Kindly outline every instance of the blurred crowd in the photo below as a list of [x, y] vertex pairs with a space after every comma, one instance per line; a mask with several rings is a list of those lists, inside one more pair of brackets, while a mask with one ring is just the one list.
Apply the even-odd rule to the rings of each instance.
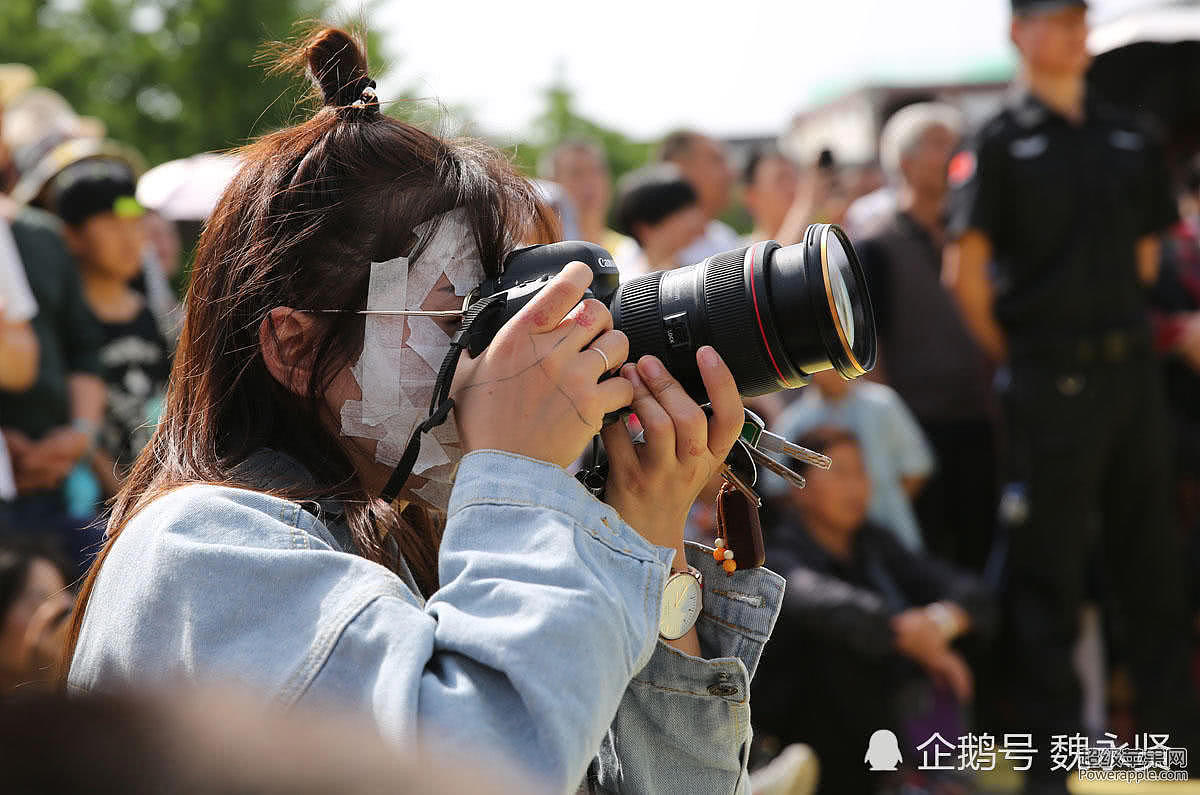
[[[968, 328], [956, 295], [943, 281], [950, 161], [969, 133], [958, 108], [922, 101], [900, 109], [882, 128], [879, 186], [869, 169], [837, 167], [826, 154], [815, 163], [797, 163], [772, 145], [755, 148], [736, 164], [716, 139], [696, 130], [675, 133], [664, 141], [658, 162], [620, 178], [613, 199], [602, 149], [586, 141], [566, 141], [546, 159], [542, 176], [560, 183], [579, 211], [579, 234], [612, 250], [623, 280], [654, 270], [681, 267], [761, 239], [798, 243], [809, 223], [836, 222], [850, 230], [867, 277], [880, 341], [880, 364], [868, 379], [848, 382], [832, 370], [816, 373], [809, 387], [747, 401], [777, 434], [834, 458], [828, 472], [791, 460], [808, 484], [800, 491], [765, 473], [767, 565], [788, 578], [787, 600], [755, 681], [756, 752], [765, 761], [792, 742], [811, 744], [820, 762], [824, 792], [863, 792], [879, 784], [863, 768], [864, 739], [879, 727], [897, 726], [908, 749], [938, 732], [952, 738], [999, 725], [1014, 731], [1041, 723], [1006, 699], [1015, 673], [992, 657], [1005, 607], [1008, 529], [1028, 517], [1027, 484], [1013, 477], [1001, 404], [1007, 365], [989, 356]], [[1165, 231], [1152, 307], [1156, 354], [1165, 372], [1174, 439], [1171, 483], [1177, 524], [1191, 577], [1200, 571], [1200, 516], [1197, 487], [1200, 292], [1197, 288], [1200, 159], [1176, 176], [1179, 219]], [[1128, 734], [1138, 728], [1126, 654], [1118, 641], [1120, 622], [1140, 619], [1108, 611], [1123, 595], [1104, 588], [1105, 566], [1096, 550], [1080, 545], [1095, 583], [1081, 609], [1073, 660], [1083, 688], [1079, 725], [1093, 738], [1114, 727]], [[1200, 593], [1179, 593], [1192, 620], [1185, 643], [1193, 690], [1199, 687]], [[711, 546], [716, 533], [712, 498], [721, 484], [718, 480], [693, 510], [690, 537]], [[970, 781], [954, 773], [914, 775], [908, 785], [941, 792], [970, 791]], [[736, 195], [753, 221], [753, 232], [741, 237], [721, 220]], [[1051, 607], [1048, 601], [1023, 605], [1014, 622]], [[1115, 543], [1145, 544], [1131, 533]]]
[[179, 265], [179, 241], [174, 224], [140, 206], [134, 194], [143, 165], [136, 153], [105, 137], [102, 121], [78, 117], [61, 95], [37, 85], [33, 71], [19, 65], [0, 66], [0, 181], [0, 380], [0, 545], [0, 591], [6, 618], [0, 676], [6, 688], [45, 677], [70, 604], [67, 587], [85, 570], [103, 534], [104, 504], [116, 494], [123, 475], [148, 440], [162, 407], [179, 307], [169, 282]]
[[[807, 388], [748, 400], [776, 433], [834, 459], [828, 472], [794, 461], [786, 462], [808, 480], [802, 491], [765, 472], [759, 486], [769, 497], [762, 514], [768, 565], [789, 579], [785, 607], [755, 679], [756, 754], [763, 762], [798, 741], [815, 748], [825, 792], [868, 791], [862, 760], [865, 739], [878, 727], [905, 725], [914, 746], [936, 730], [949, 737], [965, 733], [975, 685], [973, 667], [995, 625], [995, 590], [984, 577], [996, 525], [998, 482], [995, 408], [989, 384], [993, 368], [967, 331], [939, 277], [947, 162], [964, 134], [962, 117], [953, 107], [924, 102], [902, 109], [884, 129], [879, 167], [839, 168], [827, 152], [813, 164], [797, 163], [772, 145], [755, 148], [735, 164], [720, 141], [699, 131], [680, 131], [664, 139], [658, 162], [621, 177], [613, 191], [602, 150], [590, 141], [565, 141], [544, 160], [542, 176], [561, 185], [577, 209], [580, 235], [611, 249], [624, 281], [652, 270], [682, 267], [761, 239], [797, 244], [811, 222], [848, 225], [866, 270], [881, 342], [881, 365], [871, 380], [846, 381], [833, 370], [817, 373]], [[716, 535], [713, 501], [720, 479], [694, 507], [688, 536], [711, 546]], [[753, 221], [753, 232], [743, 237], [721, 220], [736, 195]]]
[[[686, 266], [758, 240], [798, 243], [810, 223], [836, 223], [848, 228], [867, 276], [880, 342], [880, 363], [869, 379], [848, 382], [832, 371], [817, 373], [806, 388], [748, 401], [776, 433], [834, 459], [829, 470], [786, 461], [808, 479], [803, 491], [763, 475], [766, 563], [789, 581], [785, 606], [754, 683], [755, 764], [766, 764], [789, 744], [806, 743], [820, 762], [824, 792], [868, 792], [862, 756], [871, 731], [891, 726], [911, 749], [935, 732], [953, 738], [996, 726], [1019, 732], [1041, 725], [1010, 692], [1018, 672], [992, 653], [1005, 621], [1058, 607], [1032, 597], [1013, 608], [1007, 589], [1009, 533], [1031, 510], [1027, 482], [1011, 477], [1010, 419], [1001, 408], [1008, 363], [988, 351], [941, 273], [947, 247], [957, 240], [946, 228], [953, 158], [971, 132], [955, 106], [921, 101], [898, 110], [882, 128], [879, 163], [842, 165], [828, 153], [802, 164], [772, 145], [757, 146], [734, 160], [718, 138], [698, 130], [679, 130], [662, 140], [655, 162], [613, 181], [602, 145], [586, 139], [562, 141], [543, 156], [537, 177], [558, 186], [566, 233], [610, 250], [623, 278]], [[85, 570], [103, 533], [106, 505], [151, 434], [163, 403], [179, 314], [176, 290], [188, 229], [138, 198], [143, 165], [136, 153], [105, 137], [102, 120], [80, 118], [26, 68], [0, 66], [0, 665], [0, 692], [49, 682], [71, 598], [69, 585]], [[1173, 458], [1167, 486], [1189, 575], [1200, 571], [1200, 159], [1172, 175], [1178, 218], [1164, 231], [1151, 298], [1154, 354], [1162, 368]], [[1082, 690], [1079, 724], [1092, 735], [1178, 728], [1141, 724], [1121, 628], [1140, 617], [1122, 616], [1100, 552], [1078, 548], [1088, 578], [1072, 654]], [[1178, 592], [1193, 626], [1184, 648], [1195, 688], [1200, 678], [1200, 591]], [[691, 539], [713, 545], [717, 481], [691, 512]], [[940, 792], [969, 792], [968, 780], [908, 770], [905, 785]], [[740, 235], [725, 220], [736, 203], [748, 213], [753, 231]], [[1147, 542], [1132, 534], [1112, 541], [1129, 549]]]

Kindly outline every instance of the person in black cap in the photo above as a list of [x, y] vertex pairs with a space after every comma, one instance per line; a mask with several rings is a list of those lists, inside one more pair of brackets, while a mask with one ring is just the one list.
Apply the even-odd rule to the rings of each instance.
[[51, 180], [46, 189], [46, 202], [64, 222], [66, 239], [79, 264], [85, 299], [101, 325], [100, 356], [108, 397], [107, 409], [91, 459], [92, 469], [107, 497], [114, 496], [125, 473], [148, 441], [160, 416], [169, 369], [170, 351], [144, 295], [130, 285], [142, 273], [142, 257], [146, 242], [142, 208], [135, 199], [136, 179], [134, 165], [117, 156], [88, 157], [66, 166]]
[[1071, 657], [1079, 626], [1079, 612], [1100, 559], [1125, 632], [1123, 648], [1136, 687], [1138, 730], [1171, 734], [1172, 745], [1183, 745], [1197, 713], [1186, 677], [1187, 628], [1178, 543], [1169, 510], [1168, 434], [1160, 375], [1151, 344], [1145, 289], [1156, 279], [1160, 235], [1177, 219], [1162, 154], [1153, 136], [1136, 122], [1085, 93], [1087, 4], [1081, 0], [1013, 0], [1012, 39], [1021, 54], [1023, 87], [950, 163], [949, 246], [944, 273], [978, 342], [1001, 364], [1002, 395], [1009, 433], [1009, 483], [1000, 507], [1007, 543], [1002, 666], [1013, 710], [1011, 731], [1032, 732], [1042, 751], [1027, 779], [1026, 792], [1065, 792], [1065, 770], [1052, 771], [1051, 737], [1080, 731], [1080, 691]]
[[621, 271], [623, 280], [651, 271], [675, 268], [681, 252], [703, 233], [705, 223], [697, 192], [673, 163], [649, 165], [626, 175], [619, 181], [613, 211], [616, 230], [636, 241], [637, 251], [628, 247], [612, 252]]

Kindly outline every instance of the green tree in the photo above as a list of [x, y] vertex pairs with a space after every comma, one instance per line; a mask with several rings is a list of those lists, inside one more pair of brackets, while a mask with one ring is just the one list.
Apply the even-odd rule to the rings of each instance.
[[329, 0], [1, 0], [0, 5], [0, 49], [4, 60], [27, 63], [37, 71], [40, 83], [60, 92], [82, 114], [99, 118], [107, 125], [110, 136], [137, 147], [151, 164], [197, 152], [235, 147], [296, 117], [303, 88], [288, 76], [271, 76], [254, 61], [264, 42], [284, 39], [293, 34], [296, 21], [319, 18], [330, 9]]
[[579, 114], [574, 107], [574, 93], [560, 75], [545, 91], [545, 108], [534, 122], [534, 134], [529, 140], [520, 142], [515, 148], [514, 157], [517, 164], [529, 174], [536, 173], [538, 160], [544, 153], [567, 138], [586, 138], [597, 142], [605, 150], [614, 178], [648, 163], [652, 155], [655, 143], [634, 140], [619, 131], [602, 125]]

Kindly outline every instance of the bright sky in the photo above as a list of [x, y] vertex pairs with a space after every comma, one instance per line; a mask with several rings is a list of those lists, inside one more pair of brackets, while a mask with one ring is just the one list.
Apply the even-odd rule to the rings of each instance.
[[[976, 67], [1003, 63], [1013, 57], [1007, 38], [1010, 0], [739, 0], [701, 3], [676, 0], [519, 0], [455, 3], [380, 0], [366, 22], [383, 37], [393, 68], [380, 86], [381, 96], [414, 84], [425, 96], [468, 107], [487, 133], [521, 135], [542, 107], [541, 92], [560, 71], [576, 94], [577, 109], [584, 115], [638, 137], [654, 138], [676, 126], [693, 126], [724, 136], [777, 132], [813, 98], [878, 77], [893, 79], [954, 79]], [[1105, 17], [1148, 0], [1093, 0], [1094, 17]]]

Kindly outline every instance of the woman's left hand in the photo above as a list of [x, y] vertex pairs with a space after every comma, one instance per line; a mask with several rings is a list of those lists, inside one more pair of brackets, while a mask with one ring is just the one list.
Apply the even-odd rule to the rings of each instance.
[[610, 465], [605, 500], [616, 509], [624, 520], [651, 543], [678, 550], [676, 569], [683, 565], [683, 530], [689, 509], [705, 485], [718, 472], [742, 428], [745, 416], [737, 386], [728, 368], [713, 348], [707, 345], [696, 352], [697, 363], [714, 411], [711, 420], [655, 356], [645, 356], [635, 365], [626, 363], [620, 374], [632, 383], [634, 391], [632, 407], [645, 433], [645, 445], [634, 445], [624, 424], [614, 423], [601, 431]]

